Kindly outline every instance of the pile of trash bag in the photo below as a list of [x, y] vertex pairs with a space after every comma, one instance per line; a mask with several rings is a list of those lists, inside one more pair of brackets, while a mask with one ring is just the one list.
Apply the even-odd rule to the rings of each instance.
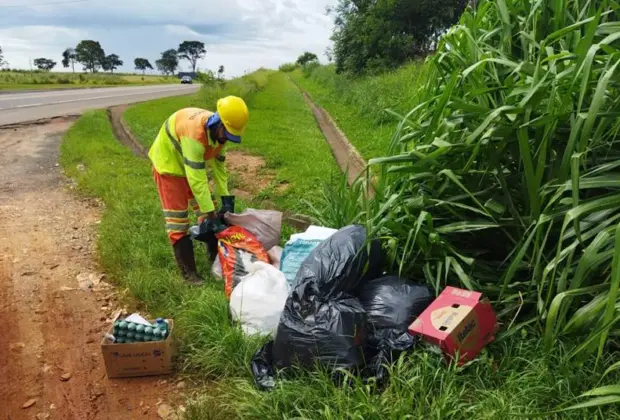
[[369, 327], [365, 349], [365, 354], [368, 361], [363, 377], [372, 377], [379, 386], [383, 385], [388, 378], [387, 366], [404, 352], [413, 348], [419, 340], [419, 336], [415, 337], [408, 333], [408, 328], [415, 319], [431, 304], [435, 297], [434, 293], [429, 287], [415, 284], [397, 276], [384, 276], [368, 281], [362, 285], [358, 295], [361, 303], [367, 314]]
[[348, 226], [338, 231], [316, 247], [302, 264], [295, 278], [295, 285], [286, 301], [274, 340], [269, 342], [256, 353], [252, 361], [252, 369], [257, 386], [261, 389], [271, 389], [275, 384], [276, 371], [295, 365], [306, 368], [314, 368], [317, 364], [333, 369], [360, 369], [368, 377], [375, 377], [381, 381], [387, 378], [385, 366], [398, 353], [412, 348], [417, 342], [407, 331], [407, 327], [435, 298], [430, 288], [415, 285], [397, 277], [381, 277], [384, 256], [379, 241], [367, 241], [366, 230], [361, 226]]
[[368, 255], [366, 247], [366, 232], [362, 226], [349, 226], [331, 236], [314, 249], [306, 260], [302, 263], [295, 279], [295, 286], [288, 297], [278, 326], [273, 349], [273, 359], [277, 368], [289, 367], [294, 364], [310, 368], [316, 363], [337, 368], [347, 368], [359, 365], [363, 360], [363, 347], [366, 331], [366, 313], [358, 299], [351, 294], [357, 287], [367, 267]]
[[264, 210], [247, 210], [241, 215], [226, 213], [225, 220], [230, 227], [218, 234], [218, 257], [213, 266], [214, 274], [224, 278], [232, 320], [239, 323], [246, 335], [271, 335], [272, 339], [255, 353], [251, 365], [257, 386], [264, 390], [274, 388], [277, 372], [295, 366], [311, 370], [318, 365], [337, 371], [341, 369], [358, 369], [365, 378], [375, 378], [377, 383], [383, 383], [388, 377], [386, 368], [400, 353], [412, 349], [418, 340], [407, 332], [408, 327], [435, 298], [429, 287], [417, 285], [399, 277], [383, 275], [385, 256], [379, 241], [369, 239], [365, 228], [356, 224], [339, 230], [312, 226], [304, 233], [292, 235], [283, 249], [279, 247], [282, 213]]

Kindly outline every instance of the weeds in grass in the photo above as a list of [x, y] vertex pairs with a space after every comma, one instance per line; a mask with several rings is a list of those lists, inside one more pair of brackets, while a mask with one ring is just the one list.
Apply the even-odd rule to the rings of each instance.
[[[538, 1], [481, 1], [477, 12], [467, 11], [458, 25], [444, 37], [436, 56], [431, 60], [431, 76], [423, 89], [422, 103], [404, 117], [392, 142], [394, 156], [372, 160], [371, 164], [384, 165], [385, 200], [396, 195], [398, 205], [390, 207], [386, 227], [399, 242], [400, 260], [408, 272], [424, 276], [429, 283], [439, 287], [448, 282], [485, 291], [509, 311], [517, 311], [520, 294], [525, 300], [521, 321], [533, 320], [544, 329], [549, 349], [559, 335], [580, 334], [604, 338], [614, 319], [613, 305], [619, 305], [616, 292], [618, 281], [611, 266], [620, 251], [614, 244], [620, 199], [617, 179], [620, 102], [620, 90], [610, 82], [620, 63], [618, 55], [606, 47], [620, 34], [610, 19], [618, 6], [608, 2], [568, 1], [561, 8]], [[604, 340], [579, 348], [586, 354], [604, 345]], [[591, 327], [605, 325], [601, 330]]]
[[[394, 256], [394, 269], [425, 281], [440, 291], [447, 283], [482, 291], [492, 297], [504, 320], [516, 317], [512, 330], [531, 324], [544, 338], [546, 352], [558, 347], [560, 337], [581, 337], [582, 341], [565, 355], [577, 363], [599, 361], [617, 347], [620, 274], [620, 202], [618, 177], [620, 117], [620, 91], [616, 82], [620, 58], [614, 43], [620, 38], [620, 29], [614, 19], [620, 8], [616, 2], [570, 1], [556, 2], [504, 0], [479, 2], [477, 11], [468, 10], [459, 24], [444, 36], [437, 53], [429, 62], [430, 77], [420, 91], [421, 102], [402, 118], [392, 141], [391, 156], [370, 160], [383, 168], [376, 200], [355, 200], [355, 196], [331, 198], [323, 213], [327, 216], [352, 207], [364, 210], [362, 218], [374, 235], [387, 239]], [[619, 387], [612, 386], [583, 395], [594, 398], [583, 405], [606, 404], [617, 400]]]
[[338, 175], [333, 177], [330, 181], [325, 183], [316, 204], [304, 199], [304, 202], [309, 210], [309, 214], [318, 225], [327, 227], [338, 228], [352, 224], [357, 224], [362, 222], [364, 215], [364, 204], [365, 188], [363, 178], [359, 178], [350, 187], [348, 184], [348, 177], [345, 175]]

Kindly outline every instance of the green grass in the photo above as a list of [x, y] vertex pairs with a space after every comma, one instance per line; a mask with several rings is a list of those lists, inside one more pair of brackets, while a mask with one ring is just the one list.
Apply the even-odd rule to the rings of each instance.
[[177, 77], [153, 75], [114, 74], [100, 73], [74, 73], [31, 71], [0, 71], [0, 90], [48, 89], [92, 87], [146, 85], [172, 83], [180, 83]]
[[[394, 381], [383, 393], [374, 392], [371, 387], [340, 388], [332, 385], [326, 374], [312, 374], [300, 379], [284, 382], [272, 394], [255, 391], [248, 366], [251, 356], [261, 343], [243, 338], [239, 330], [229, 325], [222, 284], [212, 280], [200, 289], [187, 287], [178, 278], [163, 227], [160, 210], [148, 162], [135, 156], [115, 140], [104, 111], [95, 111], [85, 115], [71, 129], [63, 142], [61, 162], [67, 173], [76, 179], [82, 193], [102, 197], [106, 205], [99, 232], [100, 236], [98, 246], [101, 261], [107, 273], [142, 303], [143, 309], [157, 315], [174, 317], [182, 344], [183, 366], [198, 377], [217, 380], [216, 386], [209, 385], [208, 396], [192, 397], [188, 411], [189, 419], [222, 418], [359, 418], [372, 419], [413, 417], [438, 418], [511, 418], [510, 413], [546, 411], [597, 384], [591, 363], [577, 369], [564, 362], [564, 351], [561, 347], [546, 357], [541, 343], [529, 338], [513, 338], [493, 344], [485, 356], [463, 370], [445, 366], [439, 355], [421, 349], [411, 354], [393, 369]], [[572, 412], [567, 418], [596, 418], [597, 411]], [[598, 418], [618, 418], [616, 411], [601, 411]], [[86, 170], [76, 169], [82, 163]]]
[[[222, 284], [211, 279], [202, 288], [190, 288], [179, 279], [164, 230], [160, 208], [148, 161], [135, 156], [114, 139], [105, 111], [93, 111], [84, 115], [67, 133], [61, 149], [61, 162], [67, 174], [76, 179], [81, 193], [103, 198], [105, 209], [99, 229], [98, 251], [102, 266], [119, 287], [126, 288], [141, 304], [141, 309], [158, 316], [174, 317], [177, 328], [183, 368], [198, 380], [206, 380], [205, 388], [189, 396], [186, 419], [265, 419], [278, 418], [345, 419], [361, 418], [368, 419], [435, 418], [473, 419], [518, 418], [513, 414], [548, 412], [562, 403], [569, 404], [584, 390], [595, 387], [600, 377], [591, 360], [577, 367], [568, 362], [566, 346], [558, 345], [553, 352], [544, 351], [542, 342], [527, 329], [493, 343], [481, 358], [462, 369], [446, 365], [439, 354], [422, 347], [403, 358], [393, 369], [393, 381], [383, 393], [353, 381], [353, 386], [336, 387], [325, 373], [308, 374], [296, 379], [280, 382], [274, 392], [264, 393], [255, 390], [249, 366], [252, 354], [261, 344], [260, 340], [245, 338], [239, 330], [229, 324], [226, 301]], [[286, 113], [300, 101], [292, 95], [285, 101], [277, 100], [294, 91], [285, 79], [276, 76], [253, 100], [259, 114], [267, 117]], [[594, 419], [620, 419], [615, 405], [571, 412], [545, 418]], [[607, 365], [618, 358], [606, 354], [602, 364]], [[202, 251], [198, 259], [202, 271], [207, 270]], [[618, 381], [620, 377], [615, 370], [606, 379]], [[306, 124], [314, 127], [312, 119], [308, 118]], [[271, 135], [270, 129], [259, 137]]]
[[257, 391], [253, 383], [246, 378], [228, 378], [221, 383], [216, 394], [194, 398], [190, 404], [187, 419], [203, 419], [206, 413], [217, 413], [226, 418], [263, 419], [295, 418], [310, 419], [362, 419], [366, 420], [401, 419], [504, 419], [533, 418], [536, 413], [547, 419], [619, 419], [620, 415], [617, 405], [552, 414], [555, 409], [564, 408], [576, 401], [585, 401], [578, 394], [589, 387], [597, 386], [592, 364], [575, 369], [563, 359], [565, 354], [563, 349], [547, 356], [542, 345], [533, 339], [512, 339], [491, 345], [490, 351], [471, 364], [463, 368], [447, 366], [440, 355], [423, 346], [401, 358], [391, 370], [392, 381], [381, 393], [372, 385], [363, 385], [353, 376], [351, 385], [335, 386], [326, 372], [309, 373], [299, 378], [280, 382], [274, 391], [267, 393]]
[[326, 109], [350, 141], [366, 159], [382, 156], [386, 154], [399, 120], [385, 110], [389, 109], [404, 114], [417, 102], [417, 90], [425, 81], [426, 69], [422, 63], [416, 62], [392, 72], [380, 75], [354, 79], [335, 73], [333, 65], [325, 66], [311, 66], [303, 71], [300, 69], [287, 73], [300, 87], [308, 92], [316, 103]]
[[248, 103], [251, 118], [242, 148], [252, 154], [264, 157], [268, 167], [276, 170], [276, 184], [288, 183], [289, 187], [279, 195], [274, 192], [270, 198], [275, 200], [281, 207], [303, 212], [305, 207], [300, 201], [301, 197], [311, 199], [319, 193], [323, 184], [331, 175], [339, 173], [339, 169], [323, 136], [297, 88], [283, 73], [274, 73], [263, 91], [251, 98]]
[[[318, 195], [323, 184], [333, 174], [340, 172], [325, 141], [299, 91], [293, 83], [282, 73], [262, 71], [228, 83], [224, 85], [204, 86], [196, 96], [161, 99], [132, 106], [125, 112], [124, 117], [132, 131], [145, 146], [150, 146], [164, 120], [178, 109], [189, 106], [196, 106], [213, 110], [217, 99], [223, 96], [231, 94], [246, 98], [250, 112], [250, 120], [247, 131], [240, 146], [231, 146], [231, 150], [242, 150], [264, 158], [268, 167], [276, 172], [276, 178], [271, 186], [262, 191], [259, 198], [274, 201], [279, 208], [302, 212], [306, 208], [299, 199], [304, 198], [311, 199]], [[288, 184], [287, 189], [279, 190], [275, 187], [281, 184]], [[254, 86], [248, 87], [247, 80], [251, 80]]]

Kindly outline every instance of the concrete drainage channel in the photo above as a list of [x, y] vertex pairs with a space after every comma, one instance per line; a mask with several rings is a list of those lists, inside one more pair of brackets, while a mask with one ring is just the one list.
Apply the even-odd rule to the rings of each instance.
[[148, 152], [145, 146], [140, 143], [130, 131], [123, 117], [123, 115], [129, 105], [119, 105], [107, 109], [108, 116], [110, 120], [115, 137], [124, 145], [130, 148], [136, 156], [146, 158]]
[[[124, 112], [128, 107], [128, 105], [119, 105], [107, 109], [107, 113], [111, 123], [115, 137], [124, 145], [132, 150], [135, 155], [142, 158], [148, 158], [148, 150], [131, 132], [126, 122], [123, 117]], [[307, 229], [311, 222], [311, 218], [305, 215], [293, 214], [283, 210], [283, 221], [296, 229], [303, 230]], [[231, 192], [236, 196], [245, 201], [252, 201], [253, 197], [249, 192], [240, 189], [236, 189]], [[262, 202], [267, 208], [276, 209], [275, 203], [268, 201]]]
[[[350, 185], [363, 175], [367, 167], [367, 163], [356, 149], [350, 142], [336, 124], [326, 110], [316, 104], [308, 93], [300, 88], [305, 101], [312, 111], [317, 123], [327, 142], [337, 163], [342, 171], [347, 174], [347, 180]], [[374, 196], [374, 190], [372, 185], [368, 185], [368, 192], [370, 196]]]

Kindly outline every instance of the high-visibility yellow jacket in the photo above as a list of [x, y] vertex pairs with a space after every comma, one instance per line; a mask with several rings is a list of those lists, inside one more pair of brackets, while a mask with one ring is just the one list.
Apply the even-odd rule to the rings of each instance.
[[225, 147], [221, 145], [215, 140], [209, 138], [205, 125], [212, 112], [197, 108], [185, 108], [174, 113], [162, 126], [148, 153], [157, 173], [183, 177], [186, 177], [202, 213], [207, 213], [215, 210], [209, 186], [206, 169], [207, 164], [211, 170], [214, 178], [216, 194], [220, 197], [230, 195], [228, 189], [228, 174], [225, 164]]

